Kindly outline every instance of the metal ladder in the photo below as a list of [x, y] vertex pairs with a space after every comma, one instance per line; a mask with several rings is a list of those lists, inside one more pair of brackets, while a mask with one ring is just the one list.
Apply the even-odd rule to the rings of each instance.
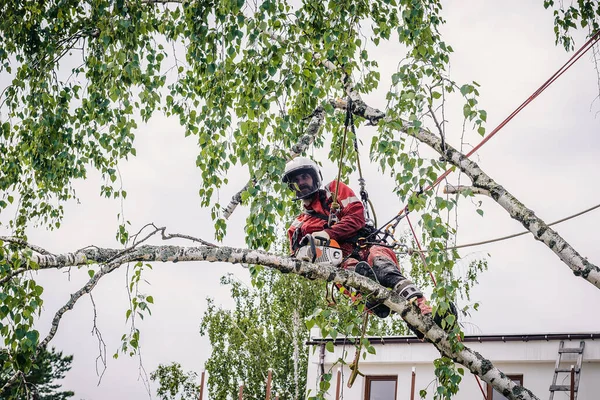
[[[570, 367], [566, 368], [563, 365], [561, 368], [561, 362], [563, 363], [570, 362], [572, 366], [573, 360], [563, 360], [562, 358], [563, 354], [577, 354], [577, 361], [574, 367], [574, 374], [575, 376], [573, 388], [574, 394], [574, 400], [577, 400], [578, 388], [580, 379], [583, 356], [585, 345], [585, 341], [580, 341], [580, 347], [574, 348], [564, 348], [564, 341], [561, 341], [559, 346], [558, 353], [559, 355], [555, 367], [555, 371], [552, 383], [549, 389], [550, 391], [550, 400], [553, 400], [555, 392], [560, 391], [568, 392], [571, 391], [570, 377], [571, 369]], [[569, 378], [569, 385], [557, 385], [557, 381], [559, 374], [563, 374], [563, 379], [567, 377]]]

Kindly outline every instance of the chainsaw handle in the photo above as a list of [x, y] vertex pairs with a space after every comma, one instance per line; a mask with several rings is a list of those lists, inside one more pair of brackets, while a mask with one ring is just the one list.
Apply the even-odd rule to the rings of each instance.
[[311, 234], [309, 237], [309, 241], [313, 257], [311, 262], [313, 263], [316, 261], [317, 255], [315, 241], [314, 237]]
[[315, 241], [315, 239], [311, 234], [307, 234], [301, 239], [300, 243], [301, 247], [303, 245], [309, 244], [312, 256], [312, 262], [314, 263], [317, 257]]
[[313, 239], [315, 239], [319, 240], [320, 243], [326, 246], [329, 246], [330, 244], [330, 239], [326, 238], [327, 237], [318, 236], [314, 237], [313, 235]]

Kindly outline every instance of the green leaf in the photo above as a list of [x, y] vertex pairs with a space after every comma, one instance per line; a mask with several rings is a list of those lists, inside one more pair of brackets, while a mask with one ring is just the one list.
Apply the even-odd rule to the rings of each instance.
[[35, 345], [37, 344], [39, 337], [39, 332], [35, 330], [27, 332], [25, 336]]
[[479, 113], [480, 118], [485, 122], [486, 120], [487, 122], [487, 112], [484, 110], [480, 110]]
[[334, 343], [332, 341], [328, 341], [326, 344], [326, 350], [330, 352], [334, 352]]
[[465, 96], [468, 94], [472, 93], [473, 89], [473, 86], [466, 84], [462, 86], [461, 85], [460, 91], [463, 96]]

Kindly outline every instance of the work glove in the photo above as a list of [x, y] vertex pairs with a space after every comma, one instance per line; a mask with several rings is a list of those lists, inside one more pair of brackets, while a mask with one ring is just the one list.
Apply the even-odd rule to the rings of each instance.
[[427, 304], [427, 300], [424, 297], [420, 297], [416, 299], [416, 303], [420, 310], [423, 315], [431, 314], [432, 312], [432, 307]]
[[322, 230], [324, 231], [319, 231], [312, 233], [313, 238], [317, 241], [320, 241], [321, 243], [325, 243], [329, 241], [330, 240], [330, 236], [329, 235], [326, 231]]
[[[441, 315], [440, 314], [436, 314], [433, 319], [438, 326], [442, 327], [442, 320], [449, 314], [455, 315], [455, 323], [451, 326], [447, 326], [447, 325], [443, 328], [446, 332], [450, 332], [458, 322], [458, 313], [456, 308], [453, 302], [450, 302], [450, 306], [448, 310]], [[426, 298], [422, 297], [418, 299], [417, 298], [416, 302], [423, 315], [431, 314], [432, 308], [426, 304]], [[414, 332], [418, 339], [423, 340], [424, 336], [423, 334], [409, 324], [407, 322], [407, 326]]]

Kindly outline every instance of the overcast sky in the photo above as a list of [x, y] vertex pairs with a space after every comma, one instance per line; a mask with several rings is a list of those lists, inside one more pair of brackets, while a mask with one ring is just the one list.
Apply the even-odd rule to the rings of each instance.
[[[600, 118], [595, 116], [599, 109], [597, 75], [589, 56], [584, 57], [475, 155], [482, 168], [548, 223], [600, 203], [597, 174], [600, 169]], [[457, 82], [477, 81], [481, 86], [480, 106], [488, 111], [488, 132], [502, 120], [570, 57], [554, 44], [552, 13], [543, 9], [541, 1], [449, 1], [446, 6], [445, 40], [455, 48], [450, 71]], [[489, 254], [489, 270], [481, 276], [480, 285], [473, 290], [472, 299], [481, 303], [480, 311], [466, 322], [466, 334], [573, 332], [600, 331], [600, 321], [592, 310], [600, 304], [600, 291], [574, 275], [547, 247], [526, 236], [461, 252], [470, 257]], [[197, 193], [201, 176], [195, 165], [197, 146], [195, 137], [185, 138], [177, 120], [156, 116], [146, 125], [140, 125], [136, 138], [137, 157], [120, 167], [128, 197], [122, 211], [135, 229], [151, 221], [174, 232], [213, 239], [209, 210], [201, 208]], [[175, 361], [199, 373], [210, 354], [209, 343], [197, 333], [208, 296], [227, 308], [232, 303], [227, 288], [219, 286], [219, 278], [230, 271], [246, 282], [248, 273], [240, 266], [205, 263], [158, 264], [144, 275], [150, 283], [145, 290], [156, 298], [151, 318], [137, 323], [140, 329], [143, 363], [149, 374], [160, 363]], [[74, 357], [73, 368], [64, 381], [64, 387], [75, 391], [77, 399], [97, 400], [113, 398], [137, 400], [149, 398], [143, 384], [137, 380], [139, 359], [122, 356], [116, 361], [111, 357], [127, 329], [124, 318], [127, 305], [125, 267], [103, 278], [93, 293], [97, 309], [97, 323], [108, 348], [108, 368], [99, 387], [95, 366], [98, 349], [97, 339], [91, 335], [93, 316], [90, 298], [85, 296], [64, 318], [52, 344]], [[75, 184], [82, 204], [68, 204], [60, 231], [35, 230], [30, 236], [31, 241], [57, 253], [92, 245], [116, 248], [115, 234], [120, 203], [100, 198], [98, 177], [92, 173], [89, 180]], [[460, 207], [458, 243], [468, 243], [518, 232], [524, 229], [494, 202], [483, 198], [484, 219], [478, 215], [470, 200], [464, 200]], [[88, 278], [86, 271], [47, 271], [38, 278], [45, 287], [45, 312], [38, 326], [44, 336], [54, 313]], [[573, 247], [597, 265], [600, 261], [597, 227], [600, 219], [599, 209], [555, 228]], [[386, 220], [397, 212], [401, 203], [391, 195], [392, 184], [372, 165], [365, 168], [369, 192], [378, 209], [379, 220]], [[364, 97], [373, 107], [384, 108], [387, 83], [403, 53], [391, 42], [372, 52], [382, 68], [382, 83], [377, 93]], [[226, 245], [244, 247], [243, 228], [248, 211], [240, 207], [231, 218]], [[462, 125], [459, 103], [449, 113], [448, 137], [451, 144], [458, 146]], [[230, 176], [230, 185], [220, 192], [222, 205], [246, 182], [247, 175]], [[467, 133], [467, 141], [474, 146], [479, 140], [478, 135]], [[325, 180], [334, 179], [335, 169], [324, 170]], [[368, 137], [370, 128], [362, 127], [358, 132]], [[350, 186], [358, 186], [354, 176]]]

